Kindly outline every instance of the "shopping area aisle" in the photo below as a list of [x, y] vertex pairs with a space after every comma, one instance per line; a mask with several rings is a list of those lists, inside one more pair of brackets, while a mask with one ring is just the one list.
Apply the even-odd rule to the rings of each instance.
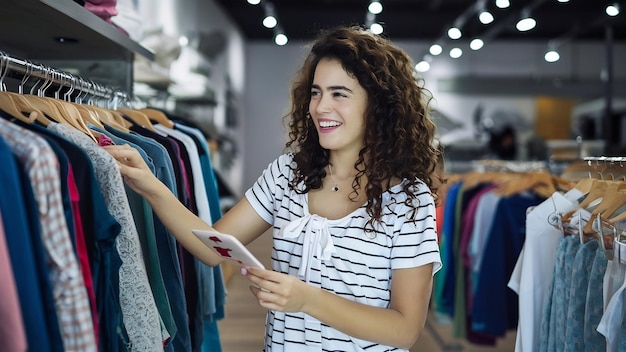
[[[237, 270], [233, 270], [228, 266], [224, 266], [224, 275], [227, 280], [228, 295], [225, 313], [226, 317], [219, 322], [220, 335], [223, 352], [257, 352], [262, 351], [264, 331], [265, 309], [261, 308], [252, 297], [248, 287], [248, 282]], [[514, 351], [515, 337], [512, 332], [504, 339], [500, 340], [497, 346], [487, 348], [470, 344], [464, 341], [451, 339], [450, 329], [449, 325], [438, 325], [433, 318], [429, 318], [429, 325], [411, 352], [507, 352]], [[261, 260], [266, 267], [270, 267], [271, 241], [271, 234], [267, 233], [249, 246], [250, 250]]]

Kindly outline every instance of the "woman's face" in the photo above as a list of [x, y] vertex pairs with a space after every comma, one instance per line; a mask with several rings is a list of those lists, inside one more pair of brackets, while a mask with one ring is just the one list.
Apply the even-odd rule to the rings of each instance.
[[309, 111], [318, 131], [320, 145], [324, 148], [335, 151], [350, 150], [356, 150], [357, 154], [363, 145], [366, 126], [365, 119], [365, 112], [367, 105], [367, 93], [357, 80], [346, 72], [339, 61], [334, 59], [321, 59], [317, 65], [311, 89], [311, 98], [309, 106]]

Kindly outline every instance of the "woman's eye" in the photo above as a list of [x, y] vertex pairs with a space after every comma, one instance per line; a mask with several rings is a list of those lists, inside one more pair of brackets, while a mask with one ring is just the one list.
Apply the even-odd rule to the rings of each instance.
[[311, 91], [311, 96], [319, 96], [320, 94], [320, 92], [318, 91]]
[[336, 97], [346, 97], [346, 95], [342, 93], [338, 92], [333, 93], [333, 96]]

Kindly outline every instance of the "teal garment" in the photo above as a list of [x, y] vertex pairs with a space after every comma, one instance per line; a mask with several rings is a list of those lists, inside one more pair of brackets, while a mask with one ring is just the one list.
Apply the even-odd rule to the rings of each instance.
[[569, 239], [572, 236], [564, 236], [559, 243], [556, 254], [555, 262], [553, 270], [553, 279], [548, 296], [548, 300], [546, 303], [544, 313], [541, 321], [540, 332], [540, 347], [539, 352], [554, 352], [556, 349], [556, 338], [555, 334], [556, 318], [556, 304], [558, 294], [563, 295], [564, 260], [571, 242]]
[[555, 315], [554, 324], [551, 328], [554, 334], [555, 344], [555, 350], [548, 349], [548, 351], [562, 352], [565, 348], [566, 321], [567, 317], [567, 311], [570, 299], [570, 291], [572, 274], [572, 270], [576, 254], [581, 245], [579, 237], [575, 236], [566, 236], [568, 243], [564, 255], [563, 266], [563, 270], [555, 287], [555, 294], [553, 297], [553, 306], [555, 310]]
[[601, 246], [597, 246], [596, 252], [591, 270], [586, 300], [585, 311], [585, 322], [584, 331], [585, 351], [602, 352], [606, 352], [606, 338], [596, 330], [603, 314], [603, 285], [604, 275], [607, 268], [608, 260], [605, 251]]
[[564, 352], [586, 351], [586, 344], [584, 338], [584, 332], [586, 316], [585, 309], [591, 271], [595, 258], [596, 251], [599, 246], [597, 240], [591, 240], [581, 245], [575, 256], [572, 267], [571, 282], [569, 294], [569, 301], [567, 307], [567, 317], [565, 327]]

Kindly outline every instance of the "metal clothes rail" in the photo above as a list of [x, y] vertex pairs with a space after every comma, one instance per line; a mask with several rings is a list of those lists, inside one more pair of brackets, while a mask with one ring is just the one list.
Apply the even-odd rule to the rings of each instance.
[[0, 91], [7, 90], [4, 80], [10, 71], [14, 77], [17, 74], [21, 80], [18, 88], [20, 94], [27, 84], [30, 84], [30, 93], [32, 94], [44, 92], [53, 85], [58, 87], [57, 95], [62, 88], [67, 88], [66, 95], [69, 93], [77, 99], [106, 101], [110, 104], [123, 105], [131, 100], [130, 95], [122, 90], [102, 85], [88, 79], [54, 68], [28, 60], [15, 57], [0, 50]]

